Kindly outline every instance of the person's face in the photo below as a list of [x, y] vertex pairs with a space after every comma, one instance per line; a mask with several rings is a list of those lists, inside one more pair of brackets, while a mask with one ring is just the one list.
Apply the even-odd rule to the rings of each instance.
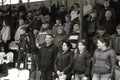
[[120, 29], [116, 29], [116, 30], [118, 34], [119, 36], [120, 34]]
[[79, 9], [77, 5], [74, 5], [74, 10], [78, 10]]
[[56, 20], [56, 24], [61, 24], [61, 21], [60, 20]]
[[79, 29], [79, 24], [75, 24], [73, 27], [73, 31], [78, 31]]
[[34, 29], [33, 32], [34, 35], [37, 35], [38, 34], [38, 30]]
[[46, 35], [45, 42], [46, 40], [46, 44], [51, 44], [53, 40], [52, 36], [48, 35]]
[[97, 16], [97, 13], [91, 13], [92, 14], [90, 14], [92, 18], [93, 16], [93, 18]]
[[1, 51], [4, 52], [4, 47], [1, 47]]
[[84, 43], [79, 42], [78, 45], [78, 49], [81, 51], [85, 49], [85, 45], [82, 44]]
[[43, 23], [45, 24], [42, 24], [43, 29], [47, 29], [49, 26], [49, 24], [47, 23]]
[[98, 30], [98, 34], [100, 35], [104, 35], [105, 34], [105, 30]]
[[63, 33], [63, 29], [62, 28], [58, 28], [58, 34], [62, 34]]
[[67, 51], [69, 49], [66, 43], [63, 43], [62, 47], [63, 51]]
[[60, 12], [66, 11], [65, 10], [65, 8], [64, 7], [60, 7]]
[[106, 19], [111, 19], [112, 16], [112, 12], [110, 11], [106, 11], [105, 14]]
[[104, 48], [102, 47], [105, 46], [105, 43], [104, 43], [99, 40], [97, 40], [97, 47], [100, 49]]
[[5, 26], [6, 25], [4, 20], [3, 22], [3, 26]]
[[67, 22], [71, 20], [67, 17], [65, 17], [66, 22]]
[[105, 1], [107, 2], [104, 2], [104, 7], [107, 8], [108, 8], [110, 4], [109, 5], [109, 1]]
[[24, 22], [21, 18], [19, 21], [19, 25], [23, 25], [24, 23]]

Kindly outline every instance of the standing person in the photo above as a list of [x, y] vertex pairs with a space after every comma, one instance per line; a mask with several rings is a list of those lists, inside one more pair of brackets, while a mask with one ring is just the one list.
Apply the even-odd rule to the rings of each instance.
[[109, 39], [106, 37], [102, 37], [104, 38], [99, 38], [97, 41], [97, 48], [94, 53], [93, 60], [93, 75], [92, 80], [108, 80], [112, 78], [114, 71], [114, 69], [116, 65], [116, 56], [115, 51], [111, 48], [109, 46]]
[[29, 36], [28, 38], [28, 33], [26, 33], [26, 29], [24, 28], [23, 27], [24, 33], [23, 32], [20, 36], [20, 41], [18, 45], [19, 49], [18, 53], [18, 57], [17, 68], [20, 69], [20, 64], [23, 63], [24, 65], [23, 66], [25, 67], [22, 67], [26, 69], [27, 65], [26, 67], [26, 60], [28, 49], [28, 42], [29, 38], [28, 40]]
[[6, 50], [8, 50], [8, 46], [10, 42], [11, 36], [11, 29], [9, 25], [9, 20], [5, 19], [7, 20], [3, 20], [3, 26], [1, 32], [1, 39], [4, 46]]
[[81, 80], [88, 79], [88, 78], [90, 74], [89, 75], [90, 71], [90, 57], [88, 52], [86, 48], [86, 44], [85, 40], [81, 40], [83, 41], [79, 41], [78, 44], [77, 49], [75, 51], [74, 56], [73, 60], [74, 58], [73, 63], [73, 67], [72, 71], [75, 76], [74, 75], [75, 79], [76, 80]]
[[53, 65], [54, 67], [54, 60], [55, 60], [58, 49], [52, 42], [53, 42], [53, 36], [51, 34], [47, 34], [45, 40], [45, 42], [38, 51], [38, 53], [39, 51], [38, 56], [39, 70], [41, 71], [41, 76], [42, 80], [52, 80], [52, 74], [54, 70]]
[[116, 28], [117, 33], [116, 33], [111, 36], [112, 46], [112, 47], [115, 51], [117, 55], [117, 61], [120, 61], [120, 23]]
[[61, 80], [61, 77], [66, 76], [64, 77], [65, 79], [63, 80], [71, 80], [71, 71], [73, 58], [72, 53], [70, 50], [71, 48], [71, 44], [69, 42], [65, 42], [65, 40], [62, 45], [62, 50], [59, 50], [55, 61], [54, 66], [56, 72], [59, 79]]

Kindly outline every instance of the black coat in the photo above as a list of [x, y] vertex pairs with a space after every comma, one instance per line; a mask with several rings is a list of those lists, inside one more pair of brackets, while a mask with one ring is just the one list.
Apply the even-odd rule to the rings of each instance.
[[46, 44], [44, 44], [40, 47], [42, 48], [38, 50], [38, 60], [39, 66], [39, 70], [46, 70], [51, 71], [49, 70], [53, 71], [54, 65], [54, 61], [56, 57], [58, 49], [54, 44], [49, 45], [51, 46], [46, 46]]
[[72, 66], [73, 56], [71, 55], [73, 55], [71, 51], [67, 51], [67, 52], [63, 54], [63, 50], [60, 50], [57, 55], [54, 65], [55, 70], [57, 73], [58, 70], [65, 73], [66, 74], [71, 72]]

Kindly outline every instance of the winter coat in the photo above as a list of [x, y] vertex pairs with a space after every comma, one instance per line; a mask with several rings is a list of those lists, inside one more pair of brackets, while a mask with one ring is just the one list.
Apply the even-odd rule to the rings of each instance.
[[48, 46], [45, 45], [47, 44], [43, 44], [39, 50], [38, 51], [38, 60], [39, 66], [39, 70], [44, 70], [53, 71], [54, 69], [53, 70], [54, 66], [54, 62], [57, 54], [58, 48], [53, 44], [52, 44]]
[[114, 34], [111, 36], [112, 46], [112, 47], [119, 56], [120, 54], [120, 36], [118, 34]]
[[70, 73], [72, 68], [73, 54], [71, 51], [67, 51], [66, 53], [63, 53], [63, 50], [59, 50], [59, 51], [55, 60], [54, 66], [56, 73], [59, 69], [60, 72], [64, 72], [65, 74]]
[[78, 52], [74, 53], [75, 54], [73, 62], [73, 67], [72, 72], [78, 74], [85, 74], [87, 77], [90, 72], [90, 58], [89, 54], [87, 50], [80, 54], [78, 50], [76, 51]]
[[93, 60], [93, 73], [100, 74], [109, 74], [109, 73], [113, 74], [113, 71], [116, 65], [116, 55], [115, 51], [111, 48], [106, 49], [108, 50], [103, 51], [99, 49], [96, 49], [94, 53]]
[[11, 39], [11, 30], [9, 26], [5, 26], [7, 27], [3, 27], [1, 31], [1, 39], [6, 42], [7, 41]]

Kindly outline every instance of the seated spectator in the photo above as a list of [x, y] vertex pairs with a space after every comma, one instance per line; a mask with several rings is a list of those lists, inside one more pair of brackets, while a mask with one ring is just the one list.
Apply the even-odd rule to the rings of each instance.
[[[75, 23], [73, 27], [73, 29], [71, 33], [70, 33], [68, 37], [68, 42], [69, 40], [72, 45], [72, 49], [75, 49], [78, 41], [80, 40], [80, 27], [79, 23]], [[83, 31], [81, 34], [82, 34], [82, 39], [83, 39], [87, 40], [86, 35]]]
[[64, 26], [64, 30], [66, 33], [67, 36], [70, 32], [71, 23], [70, 19], [70, 15], [68, 13], [65, 17], [66, 24], [65, 22]]
[[58, 30], [58, 34], [55, 36], [54, 41], [55, 45], [59, 48], [63, 47], [62, 46], [62, 42], [66, 40], [67, 37], [65, 31], [64, 32], [62, 25], [60, 28], [59, 26], [57, 32]]
[[14, 38], [15, 38], [15, 42], [16, 40], [19, 44], [20, 36], [20, 35], [24, 33], [23, 27], [24, 29], [26, 27], [23, 19], [20, 19], [19, 22], [19, 26], [16, 32]]
[[56, 24], [54, 24], [53, 28], [52, 26], [53, 35], [55, 36], [57, 33], [58, 27], [63, 25], [62, 24], [62, 23], [60, 18], [56, 18]]

